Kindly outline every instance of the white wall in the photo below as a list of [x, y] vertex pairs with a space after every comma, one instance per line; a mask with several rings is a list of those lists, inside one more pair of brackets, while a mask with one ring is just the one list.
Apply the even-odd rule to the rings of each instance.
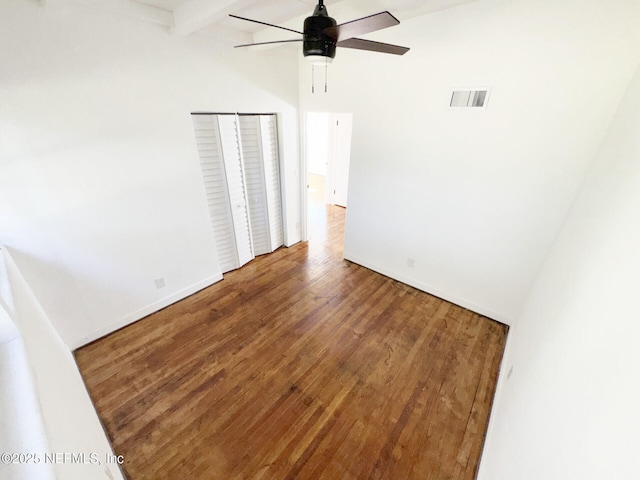
[[[57, 333], [7, 251], [3, 249], [0, 254], [0, 317], [5, 316], [16, 328], [18, 335], [9, 343], [4, 345], [0, 341], [0, 381], [3, 387], [0, 396], [2, 407], [0, 418], [0, 444], [2, 453], [11, 452], [34, 455], [21, 464], [0, 464], [0, 480], [36, 479], [79, 480], [123, 480], [118, 464], [106, 462], [114, 455], [91, 401], [72, 355]], [[44, 456], [58, 453], [86, 456], [83, 461], [50, 461]]]
[[479, 480], [541, 479], [637, 479], [640, 465], [637, 449], [640, 426], [640, 380], [638, 375], [640, 326], [637, 299], [640, 286], [640, 145], [640, 73], [639, 69], [553, 248], [535, 284], [524, 310], [510, 334], [509, 352], [504, 362], [505, 369], [514, 369], [509, 379], [503, 378], [498, 391], [498, 403], [493, 412]]
[[[634, 70], [638, 57], [638, 3], [632, 0], [601, 2], [534, 0], [485, 0], [409, 20], [366, 38], [412, 47], [403, 58], [340, 48], [329, 72], [329, 93], [311, 94], [311, 67], [300, 61], [301, 110], [354, 111], [352, 157], [345, 244], [345, 257], [507, 323], [513, 322], [555, 237]], [[492, 88], [487, 110], [474, 111], [448, 108], [452, 87], [486, 87]], [[331, 15], [343, 22], [339, 8], [332, 8]], [[415, 267], [408, 267], [408, 258], [415, 259]]]
[[[242, 112], [279, 112], [286, 187], [287, 244], [299, 241], [299, 202], [300, 198], [296, 50], [287, 47], [257, 54], [232, 48], [199, 36], [174, 37], [161, 27], [63, 3], [9, 0], [0, 2], [0, 164], [0, 243], [9, 246], [19, 267], [66, 344], [74, 348], [220, 279], [190, 115], [191, 111]], [[158, 291], [153, 280], [165, 278], [166, 287]]]
[[[33, 378], [23, 339], [8, 313], [4, 300], [4, 292], [0, 291], [0, 452], [41, 454], [50, 451], [48, 444]], [[43, 462], [31, 463], [16, 461], [15, 463], [2, 461], [0, 465], [0, 480], [28, 480], [35, 477], [44, 480], [55, 480], [53, 465]], [[0, 277], [3, 275], [2, 252], [0, 252]], [[0, 287], [4, 285], [5, 278], [0, 278]], [[28, 459], [35, 462], [35, 458]]]

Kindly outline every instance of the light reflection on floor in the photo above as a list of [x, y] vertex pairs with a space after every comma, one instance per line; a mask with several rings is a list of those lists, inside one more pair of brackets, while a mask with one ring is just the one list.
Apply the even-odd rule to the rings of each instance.
[[315, 240], [326, 240], [327, 231], [325, 190], [326, 188], [326, 177], [320, 175], [308, 174], [308, 233], [309, 241], [312, 242]]
[[[325, 186], [325, 177], [317, 175], [310, 175], [308, 181], [308, 246], [311, 254], [317, 255], [322, 251], [326, 251], [327, 254], [339, 252], [342, 256], [344, 241], [344, 230], [345, 208], [339, 206], [326, 203]], [[320, 254], [318, 258], [322, 257]]]

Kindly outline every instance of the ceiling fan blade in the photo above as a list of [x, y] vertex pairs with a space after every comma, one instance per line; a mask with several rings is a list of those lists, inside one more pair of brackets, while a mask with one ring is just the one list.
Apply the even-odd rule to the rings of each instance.
[[263, 42], [246, 44], [236, 45], [233, 48], [246, 47], [264, 45], [272, 44], [276, 44], [294, 42], [300, 42], [304, 40], [303, 38], [299, 38], [301, 39], [296, 39], [282, 40]]
[[288, 28], [275, 25], [260, 21], [247, 18], [231, 14], [228, 16], [238, 19], [255, 23], [271, 27], [273, 27], [281, 29], [300, 34], [301, 35], [304, 33], [302, 32]]
[[389, 27], [400, 24], [399, 20], [387, 11], [347, 22], [333, 27], [328, 27], [322, 31], [336, 42], [340, 42], [359, 35], [362, 35]]
[[399, 55], [403, 55], [410, 50], [409, 48], [385, 43], [356, 38], [350, 38], [345, 40], [338, 42], [336, 46], [340, 47], [364, 50]]

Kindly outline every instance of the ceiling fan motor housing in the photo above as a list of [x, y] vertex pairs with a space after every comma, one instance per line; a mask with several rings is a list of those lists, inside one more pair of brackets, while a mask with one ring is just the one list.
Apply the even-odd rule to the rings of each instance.
[[304, 24], [304, 30], [303, 53], [304, 57], [311, 56], [323, 56], [333, 59], [336, 54], [336, 42], [323, 31], [330, 27], [334, 27], [338, 24], [333, 18], [329, 17], [324, 5], [318, 5], [314, 11], [314, 15], [306, 18]]

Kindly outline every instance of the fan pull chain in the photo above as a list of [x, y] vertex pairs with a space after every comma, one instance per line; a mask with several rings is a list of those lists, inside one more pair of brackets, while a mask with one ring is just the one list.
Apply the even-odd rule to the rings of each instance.
[[[324, 82], [324, 92], [327, 93], [328, 91], [328, 61], [326, 58], [324, 67], [325, 71]], [[313, 95], [315, 92], [315, 64], [312, 64], [312, 74], [311, 91]]]
[[325, 79], [324, 92], [327, 93], [327, 89], [328, 67], [328, 61], [326, 56], [325, 58]]

